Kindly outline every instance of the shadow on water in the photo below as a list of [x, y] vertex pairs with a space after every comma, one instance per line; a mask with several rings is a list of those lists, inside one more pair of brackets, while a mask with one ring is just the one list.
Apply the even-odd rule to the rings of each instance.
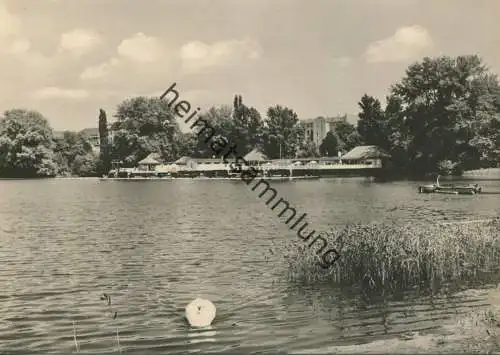
[[293, 351], [301, 351], [326, 346], [333, 341], [339, 347], [365, 344], [386, 339], [399, 339], [416, 334], [433, 334], [441, 328], [444, 321], [468, 315], [473, 311], [486, 310], [492, 305], [488, 300], [488, 293], [500, 282], [500, 272], [494, 273], [482, 273], [476, 277], [445, 284], [439, 284], [401, 289], [387, 290], [374, 288], [370, 289], [362, 285], [340, 286], [326, 281], [318, 282], [313, 285], [296, 281], [287, 283], [287, 297], [282, 301], [292, 308], [294, 304], [306, 305], [315, 310], [325, 324], [325, 328], [336, 329], [322, 335], [316, 330], [310, 334], [311, 341], [298, 339], [290, 344]]

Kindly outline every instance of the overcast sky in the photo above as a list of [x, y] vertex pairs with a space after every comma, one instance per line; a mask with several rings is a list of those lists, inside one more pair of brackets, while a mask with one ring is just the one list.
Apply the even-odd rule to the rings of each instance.
[[357, 103], [364, 92], [383, 99], [390, 85], [401, 78], [408, 64], [427, 55], [480, 54], [493, 71], [500, 73], [500, 0], [189, 0], [0, 0], [0, 68], [0, 109], [23, 108], [35, 109], [45, 115], [55, 130], [73, 130], [96, 126], [99, 108], [103, 108], [112, 116], [118, 103], [128, 97], [139, 95], [159, 95], [175, 81], [181, 96], [204, 110], [212, 105], [231, 104], [233, 95], [242, 93], [244, 104], [257, 107], [263, 115], [268, 106], [276, 104], [285, 105], [295, 110], [301, 118], [357, 113]]

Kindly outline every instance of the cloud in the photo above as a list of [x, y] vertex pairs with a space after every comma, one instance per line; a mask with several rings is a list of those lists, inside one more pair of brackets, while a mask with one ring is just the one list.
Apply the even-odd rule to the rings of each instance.
[[31, 43], [29, 40], [22, 38], [11, 41], [5, 48], [5, 49], [8, 54], [12, 54], [16, 55], [23, 54], [29, 51], [31, 47]]
[[130, 38], [123, 40], [117, 49], [118, 54], [122, 57], [138, 63], [149, 63], [159, 61], [165, 54], [164, 48], [160, 40], [154, 37], [146, 36], [144, 33], [140, 32]]
[[[45, 80], [48, 75], [61, 64], [61, 58], [54, 56], [50, 57], [32, 48], [32, 42], [23, 36], [24, 28], [21, 18], [10, 12], [2, 1], [0, 1], [0, 74], [5, 82], [10, 81], [9, 88], [28, 84], [39, 85], [39, 80]], [[20, 74], [25, 78], [29, 78], [29, 80], [18, 80]]]
[[180, 50], [180, 57], [182, 61], [182, 67], [185, 72], [194, 72], [208, 67], [233, 65], [245, 60], [254, 60], [261, 57], [262, 49], [257, 41], [249, 39], [243, 40], [237, 40], [221, 41], [211, 44], [207, 44], [199, 41], [195, 41], [184, 44]]
[[31, 45], [30, 41], [21, 37], [22, 25], [20, 18], [10, 13], [4, 3], [0, 2], [0, 52], [7, 54], [21, 54], [26, 52], [30, 49]]
[[75, 99], [75, 100], [87, 98], [90, 95], [87, 91], [79, 89], [66, 89], [52, 86], [50, 87], [45, 87], [34, 92], [33, 96], [38, 99], [46, 100], [57, 99]]
[[80, 79], [88, 80], [97, 79], [105, 77], [110, 71], [114, 67], [118, 66], [120, 63], [117, 58], [111, 58], [110, 60], [104, 63], [86, 68], [80, 75]]
[[[106, 61], [102, 63], [88, 67], [81, 72], [80, 79], [87, 81], [105, 80], [109, 84], [110, 80], [117, 85], [126, 81], [125, 77], [135, 74], [141, 75], [141, 77], [158, 77], [160, 73], [172, 72], [174, 66], [184, 73], [192, 73], [208, 67], [223, 66], [238, 64], [248, 60], [254, 60], [261, 57], [261, 48], [258, 42], [249, 39], [222, 41], [209, 44], [197, 41], [186, 43], [180, 49], [172, 50], [159, 38], [139, 32], [128, 38], [122, 40], [116, 50], [116, 54]], [[178, 56], [172, 55], [173, 50], [177, 52]]]
[[87, 80], [91, 80], [103, 78], [109, 75], [113, 69], [129, 65], [136, 65], [144, 67], [145, 64], [160, 63], [164, 62], [167, 55], [166, 49], [159, 38], [148, 36], [140, 32], [129, 38], [123, 40], [117, 48], [117, 55], [111, 58], [105, 62], [97, 65], [86, 68], [80, 75], [80, 79]]
[[101, 38], [98, 33], [92, 30], [88, 29], [75, 29], [68, 32], [62, 34], [60, 38], [59, 50], [73, 53], [77, 55], [81, 55], [93, 49], [102, 42]]
[[375, 42], [369, 45], [365, 52], [365, 57], [368, 62], [376, 63], [379, 62], [404, 62], [412, 60], [421, 55], [421, 53], [429, 49], [433, 44], [432, 38], [427, 30], [421, 26], [415, 25], [416, 26], [402, 27], [398, 29], [393, 36]]
[[24, 36], [25, 29], [23, 25], [29, 26], [31, 23], [23, 23], [22, 18], [11, 12], [6, 6], [4, 1], [0, 0], [0, 76], [2, 80], [0, 84], [0, 103], [10, 103], [22, 101], [23, 93], [31, 92], [37, 88], [44, 86], [49, 77], [53, 76], [54, 68], [58, 68], [61, 62], [58, 58], [51, 58], [33, 49], [31, 41]]
[[15, 35], [19, 34], [22, 26], [21, 20], [16, 16], [10, 13], [4, 3], [0, 2], [0, 38], [8, 36]]

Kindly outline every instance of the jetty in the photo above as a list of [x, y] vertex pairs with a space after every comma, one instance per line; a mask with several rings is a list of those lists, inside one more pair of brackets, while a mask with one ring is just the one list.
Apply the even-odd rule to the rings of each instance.
[[465, 179], [482, 180], [500, 180], [500, 167], [496, 168], [490, 168], [473, 170], [464, 172], [463, 176], [461, 176]]
[[[102, 181], [152, 181], [175, 180], [186, 180], [215, 181], [213, 180], [222, 181], [243, 181], [243, 177], [173, 177], [169, 176], [161, 177], [157, 177], [151, 176], [153, 177], [103, 177], [99, 179]], [[316, 180], [322, 178], [319, 176], [272, 176], [268, 177], [260, 175], [255, 178], [258, 179], [262, 179], [272, 181], [284, 181], [307, 180]]]
[[114, 180], [131, 179], [135, 180], [185, 178], [198, 179], [241, 180], [241, 175], [247, 173], [251, 169], [253, 173], [257, 172], [257, 177], [273, 180], [283, 180], [281, 181], [318, 179], [321, 177], [372, 176], [377, 177], [385, 170], [386, 162], [390, 157], [387, 153], [375, 146], [359, 146], [342, 156], [332, 157], [320, 157], [285, 159], [270, 159], [256, 148], [243, 157], [245, 163], [240, 161], [241, 169], [238, 173], [234, 171], [234, 158], [230, 158], [225, 162], [221, 159], [194, 158], [185, 156], [173, 162], [167, 163], [162, 163], [158, 155], [154, 153], [139, 161], [136, 167], [121, 167], [122, 162], [114, 161], [111, 169], [105, 178]]

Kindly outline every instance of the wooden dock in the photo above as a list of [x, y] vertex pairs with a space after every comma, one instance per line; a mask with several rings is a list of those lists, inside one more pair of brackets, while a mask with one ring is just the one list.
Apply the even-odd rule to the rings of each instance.
[[[155, 177], [104, 177], [99, 179], [102, 181], [155, 181], [170, 180], [168, 181], [177, 180], [185, 180], [208, 181], [206, 180], [215, 181], [243, 181], [241, 177]], [[272, 176], [268, 177], [262, 176], [258, 176], [254, 179], [258, 180], [262, 179], [266, 181], [283, 181], [306, 180], [315, 180], [320, 179], [320, 176], [291, 176], [293, 177], [285, 176]]]

